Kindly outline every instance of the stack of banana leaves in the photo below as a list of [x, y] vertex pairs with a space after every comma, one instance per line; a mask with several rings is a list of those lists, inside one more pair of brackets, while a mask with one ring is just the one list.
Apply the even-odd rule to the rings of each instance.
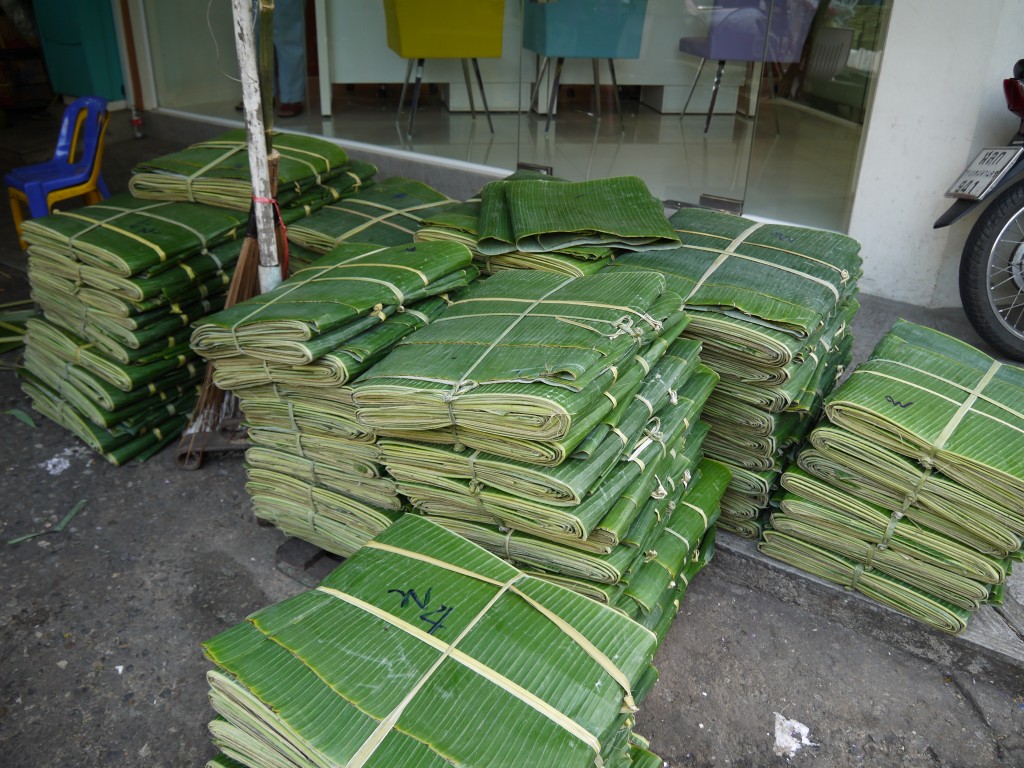
[[339, 566], [319, 586], [257, 612], [203, 644], [205, 655], [216, 666], [207, 673], [211, 703], [218, 716], [209, 724], [214, 743], [223, 755], [211, 765], [396, 766], [407, 768], [460, 765], [523, 766], [653, 768], [661, 763], [631, 731], [640, 704], [656, 681], [654, 633], [614, 611], [523, 572], [426, 519], [407, 515]]
[[999, 363], [968, 344], [906, 321], [898, 321], [865, 362], [825, 401], [825, 416], [781, 481], [785, 491], [759, 546], [765, 553], [853, 589], [941, 630], [957, 634], [981, 605], [1001, 602], [1012, 561], [1022, 559], [1024, 520], [1024, 369]]
[[36, 409], [70, 430], [115, 465], [133, 458], [145, 458], [176, 437], [186, 422], [195, 401], [200, 370], [189, 346], [190, 324], [221, 307], [240, 250], [245, 227], [243, 214], [198, 204], [144, 201], [122, 194], [98, 204], [24, 222], [32, 297], [44, 313], [42, 318], [28, 321], [23, 384]]
[[488, 183], [477, 198], [425, 215], [423, 225], [416, 233], [417, 241], [452, 240], [469, 246], [483, 273], [488, 274], [511, 269], [535, 269], [577, 277], [593, 274], [608, 264], [615, 254], [626, 251], [677, 247], [678, 239], [665, 219], [662, 205], [637, 177], [620, 177], [579, 182], [570, 182], [529, 171], [520, 171], [505, 179]]
[[[130, 192], [138, 199], [200, 202], [208, 205], [244, 211], [249, 211], [253, 193], [245, 129], [235, 129], [216, 138], [195, 144], [185, 149], [144, 162], [135, 167], [129, 186]], [[372, 184], [377, 169], [372, 164], [350, 159], [343, 148], [322, 138], [296, 134], [274, 133], [272, 137], [273, 148], [280, 156], [277, 179], [277, 200], [284, 223], [290, 223]]]
[[[623, 596], [631, 577], [671, 522], [690, 545], [686, 557], [700, 551], [699, 542], [714, 525], [727, 471], [718, 465], [698, 473], [707, 428], [698, 417], [718, 377], [699, 361], [699, 343], [677, 338], [687, 323], [677, 294], [665, 290], [665, 280], [654, 272], [569, 278], [543, 271], [505, 271], [471, 288], [430, 325], [403, 339], [387, 357], [363, 374], [351, 387], [359, 421], [376, 431], [383, 461], [399, 490], [417, 509], [511, 562], [600, 601], [616, 606], [629, 600], [634, 613], [650, 615], [669, 582], [645, 589], [640, 602]], [[707, 493], [717, 482], [718, 494], [695, 496], [703, 505], [701, 514], [682, 502], [686, 493]]]
[[669, 289], [681, 295], [691, 320], [683, 336], [702, 342], [701, 358], [721, 379], [702, 416], [712, 428], [705, 443], [706, 454], [729, 465], [733, 479], [722, 501], [721, 528], [755, 539], [762, 528], [764, 511], [778, 485], [779, 475], [819, 412], [822, 400], [851, 358], [850, 323], [858, 307], [855, 296], [861, 269], [858, 243], [845, 235], [799, 227], [756, 223], [736, 216], [699, 209], [683, 209], [669, 219], [683, 244], [679, 248], [620, 255], [605, 271], [609, 273], [654, 270], [664, 275]]
[[393, 481], [384, 474], [373, 430], [358, 422], [347, 383], [385, 354], [401, 338], [437, 318], [451, 293], [465, 287], [478, 275], [467, 247], [452, 243], [413, 244], [390, 247], [346, 242], [299, 269], [276, 289], [207, 317], [195, 327], [191, 340], [192, 348], [214, 364], [214, 383], [238, 396], [249, 429], [248, 484], [256, 515], [275, 524], [285, 532], [345, 557], [400, 516], [402, 506]]
[[325, 252], [344, 242], [359, 242], [383, 245], [397, 245], [413, 242], [415, 233], [425, 217], [451, 208], [459, 203], [421, 182], [400, 177], [391, 177], [333, 203], [329, 203], [302, 221], [288, 228], [288, 236], [291, 241], [321, 253]]

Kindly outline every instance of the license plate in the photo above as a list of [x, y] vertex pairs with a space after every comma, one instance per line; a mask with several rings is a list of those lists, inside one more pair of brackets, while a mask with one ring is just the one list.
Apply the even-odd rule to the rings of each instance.
[[989, 193], [1015, 163], [1024, 150], [1024, 145], [1013, 147], [994, 147], [982, 149], [979, 153], [946, 193], [946, 196], [970, 200], [979, 200]]

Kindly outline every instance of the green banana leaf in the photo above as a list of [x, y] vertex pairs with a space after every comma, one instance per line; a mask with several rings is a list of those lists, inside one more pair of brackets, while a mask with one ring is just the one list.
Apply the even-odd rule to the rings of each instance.
[[719, 517], [719, 501], [729, 482], [730, 473], [726, 465], [706, 459], [698, 467], [694, 480], [672, 511], [665, 528], [644, 560], [643, 564], [629, 579], [622, 598], [635, 602], [640, 614], [649, 614], [657, 607], [667, 591], [675, 590], [677, 580], [687, 561], [700, 553], [701, 542], [710, 528], [715, 525]]
[[473, 275], [469, 273], [471, 257], [466, 248], [453, 244], [423, 244], [388, 248], [365, 244], [344, 243], [269, 292], [257, 296], [205, 319], [196, 327], [192, 339], [193, 350], [210, 360], [241, 354], [286, 364], [305, 364], [385, 319], [405, 305], [465, 285]]
[[423, 225], [415, 232], [416, 242], [451, 241], [467, 245], [473, 253], [474, 260], [484, 274], [490, 274], [511, 269], [532, 269], [577, 277], [594, 274], [611, 262], [610, 248], [606, 256], [587, 249], [575, 256], [572, 252], [525, 253], [516, 250], [498, 254], [482, 254], [478, 248], [478, 237], [481, 203], [479, 199], [472, 199], [423, 216]]
[[[234, 129], [214, 139], [197, 143], [185, 149], [140, 163], [134, 169], [128, 188], [132, 195], [141, 199], [188, 201], [245, 211], [249, 209], [253, 193], [245, 129]], [[278, 202], [281, 206], [302, 205], [318, 197], [333, 197], [328, 193], [312, 195], [338, 177], [345, 183], [356, 186], [375, 173], [364, 168], [347, 168], [348, 156], [343, 148], [320, 137], [274, 132], [273, 148], [279, 155], [277, 183]]]
[[[532, 765], [589, 766], [596, 761], [614, 763], [627, 744], [635, 689], [642, 691], [656, 679], [651, 667], [656, 635], [614, 611], [523, 573], [427, 520], [406, 516], [333, 572], [319, 587], [253, 614], [246, 621], [204, 643], [204, 652], [217, 667], [208, 674], [213, 708], [242, 733], [259, 735], [259, 749], [280, 761], [299, 757], [297, 765], [431, 766], [474, 764], [492, 767]], [[228, 755], [245, 760], [246, 744], [225, 740], [217, 745]], [[499, 740], [492, 735], [510, 721], [517, 725]], [[401, 660], [401, 674], [395, 674], [395, 659]]]
[[862, 564], [778, 531], [764, 530], [758, 548], [762, 553], [788, 563], [821, 578], [856, 590], [876, 601], [947, 633], [958, 634], [964, 630], [971, 615], [971, 611], [950, 604], [884, 573], [864, 568]]
[[64, 397], [23, 368], [19, 373], [22, 379], [22, 389], [31, 399], [35, 410], [71, 432], [111, 463], [119, 466], [132, 459], [146, 460], [176, 438], [184, 428], [197, 397], [194, 390], [171, 402], [156, 402], [144, 412], [135, 414], [111, 428], [101, 427], [75, 410]]
[[671, 399], [693, 407], [689, 418], [695, 422], [706, 394], [714, 384], [714, 377], [705, 370], [703, 379], [690, 386], [688, 380], [698, 365], [696, 345], [677, 342], [652, 370], [652, 374], [622, 401], [624, 415], [607, 430], [594, 429], [604, 435], [597, 448], [583, 460], [570, 459], [552, 468], [487, 454], [480, 451], [457, 451], [451, 447], [382, 438], [379, 442], [385, 462], [393, 472], [411, 480], [421, 477], [428, 482], [431, 478], [443, 476], [469, 480], [471, 485], [485, 485], [512, 495], [555, 506], [579, 505], [629, 446], [635, 442], [652, 417]]
[[807, 445], [797, 458], [800, 467], [831, 485], [891, 511], [902, 510], [908, 517], [982, 552], [1003, 556], [1021, 547], [1023, 535], [1020, 510], [1004, 506], [934, 471], [928, 471], [912, 461], [879, 445], [874, 440], [824, 424], [812, 432]]
[[187, 347], [166, 350], [166, 356], [147, 363], [124, 364], [113, 361], [93, 349], [92, 345], [70, 332], [42, 318], [27, 321], [27, 344], [38, 344], [52, 356], [67, 363], [73, 363], [80, 366], [96, 377], [127, 393], [137, 390], [183, 369], [193, 376], [198, 369], [195, 356], [191, 354]]
[[512, 439], [561, 440], [571, 433], [579, 417], [589, 416], [597, 421], [577, 433], [578, 442], [613, 406], [603, 393], [655, 339], [670, 343], [685, 326], [685, 315], [678, 311], [678, 297], [663, 292], [661, 277], [649, 273], [632, 275], [626, 280], [599, 275], [574, 279], [534, 271], [513, 271], [496, 275], [472, 288], [433, 323], [402, 340], [387, 357], [361, 376], [353, 386], [360, 420], [380, 430], [453, 430], [462, 443], [472, 446], [463, 430]]
[[457, 202], [421, 182], [401, 177], [391, 177], [341, 200], [327, 205], [288, 228], [289, 240], [316, 251], [323, 253], [345, 242], [370, 243], [391, 246], [413, 242], [415, 233], [425, 217], [436, 211], [443, 211]]
[[146, 277], [154, 275], [199, 252], [244, 236], [245, 216], [239, 213], [193, 203], [155, 202], [137, 199], [127, 194], [117, 194], [100, 203], [29, 220], [23, 224], [23, 237], [30, 247], [37, 246], [49, 253], [59, 253], [82, 263], [125, 277], [139, 275]]
[[395, 522], [403, 513], [399, 510], [377, 506], [275, 470], [249, 466], [246, 488], [252, 499], [254, 516], [272, 524], [288, 536], [294, 536], [343, 557], [350, 557], [369, 540]]
[[953, 480], [1013, 510], [1024, 508], [1024, 369], [1000, 363], [970, 345], [933, 330], [899, 320], [875, 348], [869, 360], [858, 367], [824, 404], [828, 420], [928, 467], [933, 466]]
[[[683, 245], [673, 250], [621, 255], [607, 270], [613, 271], [651, 270], [665, 274], [668, 288], [683, 296], [686, 308], [694, 313], [694, 322], [705, 320], [701, 312], [738, 317], [754, 325], [788, 333], [805, 343], [824, 327], [842, 302], [853, 296], [861, 270], [858, 242], [844, 235], [799, 227], [756, 223], [733, 215], [686, 207], [670, 219]], [[758, 329], [754, 326], [747, 330], [748, 337], [756, 336]], [[701, 332], [693, 327], [692, 335]]]
[[680, 241], [665, 218], [661, 202], [652, 196], [643, 181], [636, 177], [618, 177], [578, 182], [566, 182], [533, 178], [514, 178], [489, 183], [482, 191], [478, 251], [491, 255], [517, 251], [529, 253], [536, 252], [563, 251], [569, 248], [612, 248], [624, 250], [640, 250], [677, 247]]

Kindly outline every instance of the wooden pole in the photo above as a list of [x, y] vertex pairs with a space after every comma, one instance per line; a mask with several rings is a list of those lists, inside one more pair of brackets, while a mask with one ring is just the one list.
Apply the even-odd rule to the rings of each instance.
[[266, 293], [281, 283], [281, 272], [278, 259], [273, 214], [273, 200], [269, 173], [267, 148], [265, 140], [259, 77], [253, 31], [254, 25], [251, 0], [232, 0], [232, 5], [236, 36], [236, 46], [242, 85], [244, 114], [246, 124], [248, 153], [253, 190], [259, 249], [259, 273], [260, 293]]

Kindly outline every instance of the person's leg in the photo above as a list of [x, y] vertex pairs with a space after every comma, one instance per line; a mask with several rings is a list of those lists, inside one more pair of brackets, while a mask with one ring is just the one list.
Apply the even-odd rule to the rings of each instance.
[[278, 79], [278, 113], [280, 117], [288, 117], [298, 115], [303, 111], [306, 94], [306, 83], [305, 0], [275, 0], [274, 23], [274, 41]]

